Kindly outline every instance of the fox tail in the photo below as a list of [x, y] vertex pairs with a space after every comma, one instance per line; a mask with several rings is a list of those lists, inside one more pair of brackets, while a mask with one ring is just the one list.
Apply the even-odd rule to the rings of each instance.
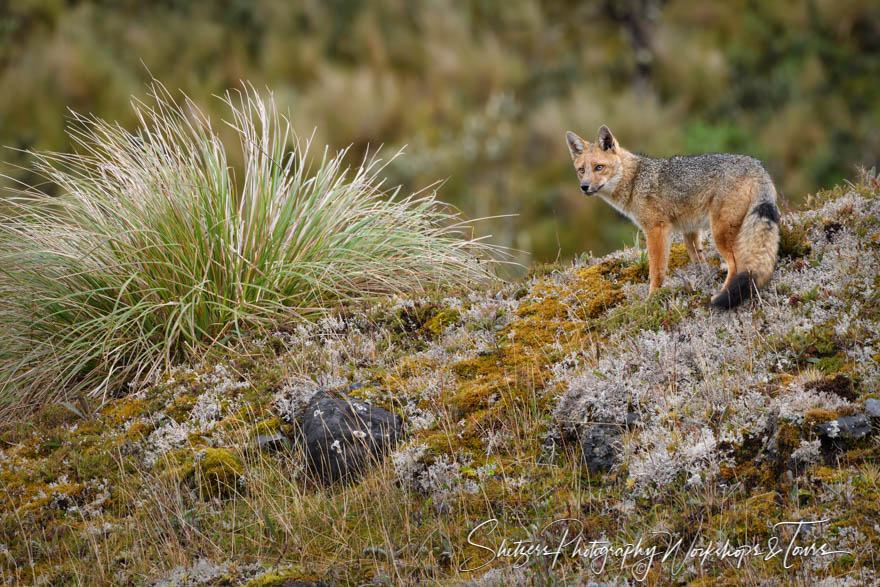
[[775, 266], [779, 244], [779, 213], [776, 204], [776, 191], [771, 181], [767, 180], [757, 186], [758, 193], [746, 215], [733, 247], [737, 267], [742, 269], [718, 295], [712, 299], [711, 306], [721, 309], [731, 309], [749, 299], [757, 290], [768, 283]]

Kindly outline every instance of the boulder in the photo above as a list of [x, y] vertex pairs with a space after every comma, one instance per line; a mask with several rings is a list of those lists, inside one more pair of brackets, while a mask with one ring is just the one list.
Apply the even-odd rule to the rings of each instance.
[[831, 439], [837, 439], [856, 440], [865, 437], [870, 433], [871, 427], [868, 419], [863, 413], [858, 415], [842, 417], [818, 425], [818, 430], [821, 435]]
[[308, 469], [324, 484], [350, 480], [359, 476], [372, 464], [378, 463], [396, 444], [401, 436], [402, 424], [400, 417], [381, 408], [358, 401], [344, 395], [335, 396], [320, 391], [311, 400], [306, 408], [301, 422], [302, 436]]

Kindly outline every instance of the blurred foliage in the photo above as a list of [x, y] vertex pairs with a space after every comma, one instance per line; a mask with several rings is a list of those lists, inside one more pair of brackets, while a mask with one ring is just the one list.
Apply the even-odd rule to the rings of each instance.
[[[607, 123], [626, 147], [656, 156], [730, 150], [761, 157], [790, 203], [852, 174], [854, 166], [876, 164], [880, 150], [880, 7], [875, 0], [732, 0], [720, 3], [695, 0], [544, 1], [359, 0], [222, 0], [211, 2], [180, 0], [0, 0], [0, 144], [17, 149], [71, 149], [64, 133], [67, 108], [134, 126], [129, 97], [143, 95], [151, 74], [171, 88], [181, 88], [208, 111], [220, 114], [221, 103], [210, 97], [246, 79], [272, 89], [281, 107], [289, 108], [299, 133], [338, 149], [354, 143], [356, 153], [384, 144], [389, 150], [408, 143], [407, 154], [389, 167], [390, 181], [416, 189], [445, 178], [439, 197], [460, 206], [469, 216], [520, 214], [484, 223], [495, 242], [531, 252], [533, 260], [551, 260], [589, 250], [599, 254], [633, 242], [634, 228], [600, 200], [580, 197], [562, 134], [569, 128], [591, 139], [600, 123]], [[3, 171], [28, 184], [40, 180], [26, 170], [7, 166]], [[27, 168], [27, 155], [7, 149], [1, 159]]]

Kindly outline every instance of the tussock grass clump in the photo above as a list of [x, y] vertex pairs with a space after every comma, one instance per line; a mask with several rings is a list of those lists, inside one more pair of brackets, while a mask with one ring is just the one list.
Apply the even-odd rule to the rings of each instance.
[[467, 236], [467, 225], [429, 189], [406, 197], [383, 188], [382, 172], [388, 162], [368, 155], [355, 170], [345, 166], [346, 151], [310, 155], [310, 141], [299, 140], [271, 97], [263, 98], [250, 85], [221, 97], [231, 115], [225, 123], [239, 140], [244, 171], [239, 178], [227, 159], [227, 145], [200, 109], [187, 97], [178, 102], [159, 82], [153, 82], [149, 102], [132, 102], [139, 124], [134, 133], [98, 118], [75, 115], [70, 135], [77, 146], [74, 154], [33, 153], [36, 169], [61, 191], [57, 198], [31, 188], [16, 192], [0, 216], [0, 323], [5, 336], [0, 354], [0, 413], [77, 394], [101, 395], [125, 382], [145, 378], [162, 365], [239, 334], [243, 328], [269, 328], [288, 320], [314, 318], [340, 303], [489, 278], [488, 264], [478, 260], [493, 248]]

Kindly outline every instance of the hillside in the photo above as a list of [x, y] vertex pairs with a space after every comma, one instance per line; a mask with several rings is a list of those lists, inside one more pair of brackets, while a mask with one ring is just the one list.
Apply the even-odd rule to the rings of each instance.
[[[213, 348], [200, 363], [185, 364], [102, 405], [53, 405], [0, 431], [0, 567], [5, 584], [311, 585], [318, 584], [582, 584], [586, 581], [708, 584], [804, 582], [826, 585], [862, 585], [878, 581], [880, 487], [880, 183], [872, 171], [857, 181], [808, 198], [805, 212], [783, 214], [782, 252], [772, 282], [759, 299], [732, 313], [709, 312], [705, 305], [724, 279], [715, 252], [708, 267], [689, 266], [683, 245], [674, 244], [667, 287], [648, 299], [646, 254], [636, 249], [534, 270], [528, 278], [483, 290], [448, 292], [423, 299], [398, 299], [287, 327], [265, 337]], [[298, 438], [318, 393], [387, 409], [402, 420], [401, 436], [390, 455], [343, 482], [326, 483], [309, 473]], [[566, 547], [557, 558], [513, 553], [514, 543], [528, 538]], [[688, 549], [727, 542], [734, 551], [726, 556]], [[677, 556], [661, 562], [670, 538], [683, 541]], [[641, 540], [642, 548], [658, 547], [656, 557], [624, 551]], [[825, 553], [788, 551], [788, 545], [826, 547]], [[489, 562], [506, 538], [509, 556]], [[577, 557], [593, 541], [592, 558]], [[581, 532], [580, 552], [571, 541]], [[602, 551], [604, 540], [619, 550]]]

